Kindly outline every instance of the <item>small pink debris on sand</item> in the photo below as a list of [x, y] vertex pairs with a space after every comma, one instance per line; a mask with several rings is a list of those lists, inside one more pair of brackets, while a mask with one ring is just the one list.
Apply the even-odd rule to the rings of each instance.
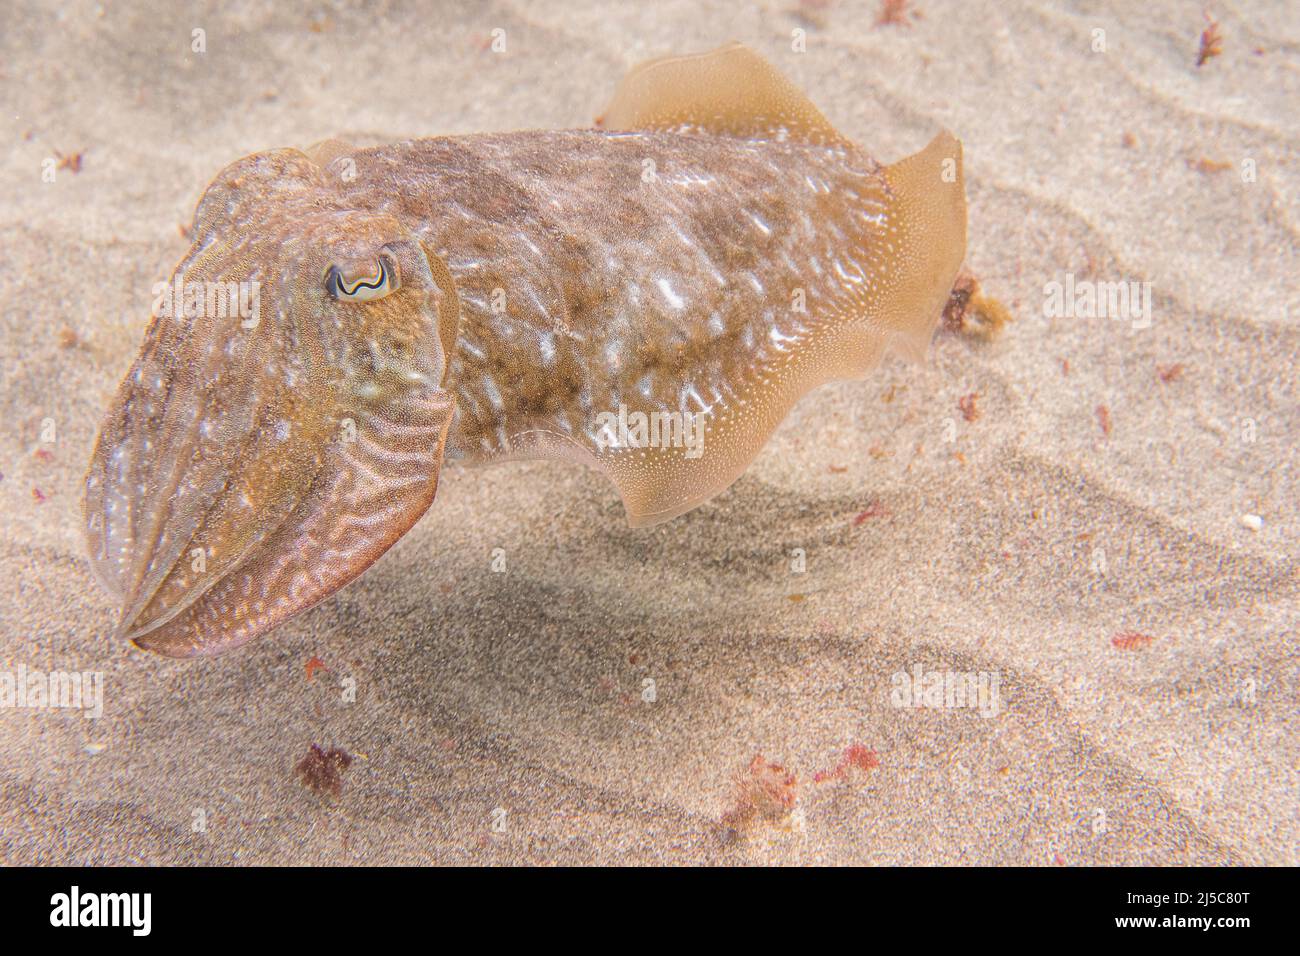
[[760, 754], [756, 754], [746, 769], [736, 776], [736, 804], [721, 817], [721, 824], [725, 832], [733, 837], [760, 824], [781, 822], [793, 812], [797, 798], [797, 777], [781, 765], [769, 762]]
[[1110, 412], [1105, 404], [1096, 406], [1095, 413], [1099, 424], [1104, 435], [1109, 437], [1112, 429], [1112, 424]]
[[56, 150], [55, 153], [59, 160], [56, 169], [68, 169], [74, 174], [79, 173], [82, 168], [84, 151], [78, 151], [68, 155], [65, 155]]
[[979, 398], [979, 392], [973, 392], [961, 397], [958, 401], [958, 407], [962, 414], [965, 421], [972, 422], [980, 417], [980, 412], [977, 406], [977, 402]]
[[881, 7], [874, 26], [896, 25], [910, 28], [909, 14], [913, 19], [921, 19], [923, 14], [918, 10], [909, 8], [911, 0], [882, 0]]
[[1217, 22], [1207, 10], [1202, 12], [1207, 25], [1201, 34], [1196, 67], [1201, 67], [1212, 58], [1221, 55], [1223, 38]]
[[860, 512], [853, 518], [852, 523], [855, 527], [861, 525], [871, 518], [888, 516], [888, 511], [878, 502], [872, 502], [866, 509]]
[[1115, 635], [1111, 640], [1112, 645], [1117, 649], [1126, 651], [1142, 649], [1152, 644], [1155, 640], [1153, 636], [1131, 631], [1126, 631]]
[[296, 771], [304, 785], [318, 793], [328, 793], [336, 797], [342, 793], [342, 773], [347, 770], [353, 760], [353, 756], [338, 748], [332, 748], [327, 751], [320, 746], [312, 743], [307, 754], [296, 766]]
[[848, 773], [853, 768], [866, 772], [879, 766], [879, 758], [875, 751], [860, 744], [853, 744], [846, 749], [842, 758], [837, 766], [831, 771], [818, 772], [814, 776], [814, 782], [820, 783], [832, 780], [843, 779]]

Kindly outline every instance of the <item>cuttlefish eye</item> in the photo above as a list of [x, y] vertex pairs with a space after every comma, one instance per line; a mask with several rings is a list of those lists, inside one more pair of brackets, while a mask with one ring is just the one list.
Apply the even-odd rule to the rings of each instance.
[[396, 262], [386, 254], [381, 254], [377, 258], [373, 268], [360, 274], [352, 274], [337, 265], [331, 265], [325, 273], [326, 290], [336, 299], [354, 302], [366, 302], [385, 297], [400, 287], [400, 275]]

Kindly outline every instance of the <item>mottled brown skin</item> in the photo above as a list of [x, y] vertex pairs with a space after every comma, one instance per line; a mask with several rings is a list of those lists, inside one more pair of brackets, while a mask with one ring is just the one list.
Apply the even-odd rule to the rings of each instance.
[[[798, 398], [826, 380], [864, 375], [887, 352], [922, 353], [964, 256], [965, 220], [960, 144], [946, 133], [909, 160], [883, 168], [838, 134], [778, 73], [740, 46], [701, 56], [651, 62], [628, 75], [598, 130], [543, 131], [417, 140], [361, 150], [336, 141], [247, 157], [225, 170], [207, 190], [195, 218], [195, 248], [175, 273], [184, 282], [252, 281], [262, 286], [261, 319], [189, 314], [155, 320], [101, 432], [87, 481], [87, 524], [92, 566], [123, 606], [120, 631], [142, 646], [176, 656], [212, 653], [244, 643], [332, 593], [370, 565], [432, 502], [444, 454], [472, 463], [522, 457], [563, 457], [599, 467], [614, 480], [633, 524], [654, 524], [691, 508], [731, 484]], [[597, 427], [601, 414], [623, 411], [699, 416], [701, 448], [611, 446]]]
[[[450, 379], [459, 397], [449, 446], [469, 458], [511, 453], [513, 436], [541, 427], [587, 443], [595, 395], [616, 406], [620, 397], [635, 398], [646, 407], [679, 408], [679, 394], [687, 383], [744, 383], [763, 360], [771, 330], [800, 321], [788, 308], [795, 288], [804, 288], [821, 312], [849, 303], [833, 268], [850, 251], [871, 241], [873, 231], [860, 215], [886, 209], [886, 188], [878, 165], [855, 149], [795, 143], [756, 145], [698, 135], [558, 131], [424, 140], [356, 152], [357, 179], [339, 188], [351, 208], [381, 210], [404, 221], [450, 267], [462, 304], [461, 326]], [[676, 283], [682, 305], [675, 308], [655, 285], [657, 276]], [[683, 202], [681, 181], [704, 175], [716, 177]], [[502, 392], [502, 402], [490, 402], [483, 393], [492, 384]], [[503, 311], [492, 310], [492, 293], [501, 289]], [[837, 228], [848, 241], [836, 245], [829, 235]], [[722, 319], [717, 333], [707, 323], [714, 312]], [[821, 278], [808, 266], [820, 255]], [[649, 396], [636, 389], [649, 376]], [[796, 188], [812, 179], [820, 189]]]

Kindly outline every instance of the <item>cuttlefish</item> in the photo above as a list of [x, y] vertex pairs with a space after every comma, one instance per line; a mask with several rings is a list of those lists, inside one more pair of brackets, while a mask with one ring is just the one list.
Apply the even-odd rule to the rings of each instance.
[[85, 518], [91, 567], [122, 607], [118, 633], [143, 648], [176, 657], [218, 653], [246, 643], [333, 594], [372, 564], [427, 511], [435, 496], [442, 462], [559, 458], [592, 465], [612, 479], [633, 527], [669, 520], [718, 494], [739, 476], [800, 397], [823, 382], [864, 376], [888, 353], [922, 356], [965, 255], [966, 218], [960, 142], [945, 131], [915, 155], [884, 167], [839, 133], [797, 88], [754, 52], [734, 43], [709, 53], [653, 60], [627, 74], [595, 128], [427, 138], [364, 149], [332, 139], [310, 148], [259, 152], [227, 166], [206, 189], [195, 212], [192, 247], [160, 292], [178, 297], [155, 315], [101, 428], [86, 480]]

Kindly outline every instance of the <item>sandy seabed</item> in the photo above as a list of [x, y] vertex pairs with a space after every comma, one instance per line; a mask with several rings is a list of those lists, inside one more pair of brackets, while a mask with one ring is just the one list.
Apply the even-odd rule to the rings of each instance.
[[[0, 709], [0, 861], [7, 863], [455, 863], [1296, 864], [1300, 859], [1297, 615], [1300, 268], [1297, 263], [1300, 16], [1290, 3], [1215, 3], [1223, 52], [1197, 67], [1204, 2], [916, 2], [907, 25], [877, 25], [878, 3], [599, 2], [323, 4], [50, 4], [13, 2], [0, 37], [4, 136], [0, 260], [0, 669], [103, 671], [104, 715]], [[629, 530], [614, 490], [596, 474], [559, 463], [514, 463], [472, 472], [449, 466], [431, 512], [358, 582], [254, 645], [211, 661], [166, 661], [111, 640], [116, 609], [91, 580], [82, 539], [81, 482], [99, 421], [144, 332], [150, 292], [187, 250], [182, 231], [206, 182], [228, 162], [253, 151], [344, 135], [364, 144], [412, 136], [588, 125], [628, 66], [653, 55], [709, 49], [736, 38], [787, 72], [842, 131], [886, 163], [915, 151], [943, 126], [964, 140], [970, 212], [968, 265], [1016, 319], [994, 342], [940, 332], [923, 366], [892, 361], [863, 381], [837, 384], [808, 395], [734, 487], [693, 513], [651, 530]], [[1150, 321], [1046, 315], [1046, 284], [1075, 281], [1151, 283]], [[1000, 710], [897, 708], [891, 693], [916, 669], [997, 675]], [[337, 796], [312, 791], [295, 770], [313, 743], [352, 755]]]

